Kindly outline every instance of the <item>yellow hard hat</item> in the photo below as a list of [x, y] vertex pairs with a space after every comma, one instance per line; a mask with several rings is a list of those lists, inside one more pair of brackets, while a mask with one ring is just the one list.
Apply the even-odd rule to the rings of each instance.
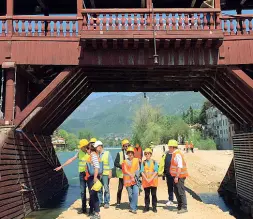
[[92, 186], [91, 190], [98, 191], [100, 191], [103, 185], [102, 184], [99, 180]]
[[81, 139], [79, 142], [78, 149], [79, 147], [79, 149], [88, 145], [89, 143], [87, 139]]
[[169, 140], [168, 144], [169, 148], [170, 146], [173, 147], [178, 147], [178, 142], [177, 141], [173, 139], [174, 140]]
[[132, 147], [128, 147], [127, 152], [128, 153], [129, 152], [133, 152], [134, 154], [134, 148]]
[[98, 140], [95, 138], [91, 138], [90, 141], [90, 143], [94, 143]]
[[121, 144], [122, 142], [122, 146], [126, 144], [129, 144], [129, 141], [127, 139], [123, 139], [125, 140], [122, 140]]
[[152, 155], [152, 149], [150, 148], [146, 148], [144, 151], [144, 153], [151, 153]]

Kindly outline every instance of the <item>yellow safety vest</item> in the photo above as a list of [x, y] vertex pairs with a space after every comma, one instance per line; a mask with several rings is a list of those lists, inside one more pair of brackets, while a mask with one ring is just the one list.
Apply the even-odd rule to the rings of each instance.
[[162, 157], [162, 159], [160, 161], [159, 165], [158, 174], [159, 176], [163, 175], [164, 171], [165, 161], [166, 154], [165, 153]]
[[109, 175], [110, 168], [109, 163], [109, 151], [104, 151], [104, 152], [101, 158], [101, 162], [103, 162], [103, 175]]
[[85, 172], [86, 170], [86, 164], [89, 157], [89, 154], [86, 153], [81, 150], [80, 150], [78, 154], [79, 162], [79, 172]]
[[[123, 174], [122, 169], [118, 168], [116, 168], [116, 177], [119, 178], [123, 178]], [[122, 165], [123, 161], [123, 151], [121, 151], [120, 153], [119, 151], [120, 159], [120, 165]]]

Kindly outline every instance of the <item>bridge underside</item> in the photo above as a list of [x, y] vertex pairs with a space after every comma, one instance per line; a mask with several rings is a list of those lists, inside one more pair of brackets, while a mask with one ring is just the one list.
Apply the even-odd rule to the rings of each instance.
[[[200, 92], [228, 117], [235, 124], [237, 133], [251, 132], [253, 124], [253, 84], [251, 66], [229, 66], [201, 65], [173, 66], [157, 65], [124, 66], [118, 65], [113, 67], [109, 65], [63, 66], [19, 65], [15, 69], [2, 66], [3, 86], [2, 94], [4, 97], [2, 107], [4, 113], [2, 122], [0, 157], [1, 161], [0, 172], [1, 177], [0, 188], [0, 218], [17, 217], [21, 218], [39, 205], [41, 206], [47, 199], [67, 186], [67, 180], [63, 172], [57, 173], [53, 170], [59, 163], [51, 143], [51, 135], [55, 129], [61, 125], [64, 121], [92, 92], [150, 92], [183, 91], [191, 91]], [[251, 134], [242, 136], [248, 146], [252, 143], [252, 138]], [[245, 186], [252, 187], [248, 182], [238, 181], [241, 188]], [[252, 162], [244, 155], [243, 162], [250, 166]], [[240, 178], [244, 174], [243, 170], [238, 169]], [[24, 185], [33, 190], [25, 190]], [[14, 90], [14, 79], [16, 78], [16, 86]], [[241, 162], [240, 158], [237, 162]], [[240, 152], [237, 157], [240, 157]]]

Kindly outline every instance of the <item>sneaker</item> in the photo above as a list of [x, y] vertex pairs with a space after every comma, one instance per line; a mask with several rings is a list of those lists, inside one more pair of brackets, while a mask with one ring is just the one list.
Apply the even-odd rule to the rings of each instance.
[[149, 207], [145, 207], [143, 210], [143, 213], [145, 213], [149, 211]]
[[96, 214], [92, 211], [90, 211], [88, 215], [89, 216], [94, 216]]
[[130, 210], [128, 211], [134, 214], [137, 214], [137, 211], [135, 210]]
[[100, 215], [99, 214], [95, 214], [89, 219], [100, 219]]
[[176, 212], [182, 209], [180, 208], [182, 207], [177, 206], [176, 208], [172, 210], [172, 211]]
[[104, 203], [102, 203], [101, 202], [100, 207], [103, 207], [104, 205]]
[[116, 205], [115, 209], [118, 210], [120, 209], [120, 204], [116, 204]]
[[166, 204], [166, 206], [172, 206], [173, 204], [173, 202], [172, 201], [168, 201]]
[[86, 214], [87, 212], [87, 210], [85, 209], [81, 209], [76, 213], [81, 214]]
[[188, 210], [186, 209], [181, 209], [180, 210], [179, 209], [177, 213], [179, 214], [182, 214], [188, 212]]
[[155, 207], [153, 207], [153, 212], [156, 213], [157, 213], [157, 208]]
[[109, 204], [105, 204], [104, 207], [106, 209], [110, 208], [109, 207]]

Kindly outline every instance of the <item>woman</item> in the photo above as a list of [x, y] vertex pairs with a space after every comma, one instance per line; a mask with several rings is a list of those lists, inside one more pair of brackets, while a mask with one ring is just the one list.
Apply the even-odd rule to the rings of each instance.
[[145, 207], [143, 211], [144, 213], [149, 211], [150, 199], [150, 192], [152, 196], [152, 204], [153, 212], [157, 213], [157, 196], [158, 176], [158, 167], [157, 163], [153, 160], [151, 159], [152, 153], [152, 149], [148, 148], [147, 147], [144, 151], [144, 156], [145, 154], [146, 160], [142, 163], [141, 167], [142, 181], [142, 185], [144, 189], [145, 193]]
[[134, 214], [137, 214], [137, 206], [138, 200], [139, 188], [137, 184], [138, 183], [139, 173], [139, 160], [138, 158], [134, 158], [134, 148], [132, 147], [128, 147], [127, 151], [127, 155], [129, 157], [123, 161], [122, 166], [123, 177], [124, 185], [126, 188], [128, 192], [130, 204], [130, 212]]
[[91, 145], [87, 146], [87, 152], [90, 156], [90, 158], [87, 162], [87, 171], [86, 178], [87, 180], [90, 193], [90, 199], [89, 203], [90, 207], [89, 215], [92, 216], [91, 219], [99, 219], [100, 217], [100, 209], [99, 205], [98, 192], [94, 190], [91, 190], [92, 186], [99, 180], [99, 173], [103, 172], [102, 171], [100, 167], [99, 158], [96, 152], [96, 148], [93, 145], [89, 144]]

